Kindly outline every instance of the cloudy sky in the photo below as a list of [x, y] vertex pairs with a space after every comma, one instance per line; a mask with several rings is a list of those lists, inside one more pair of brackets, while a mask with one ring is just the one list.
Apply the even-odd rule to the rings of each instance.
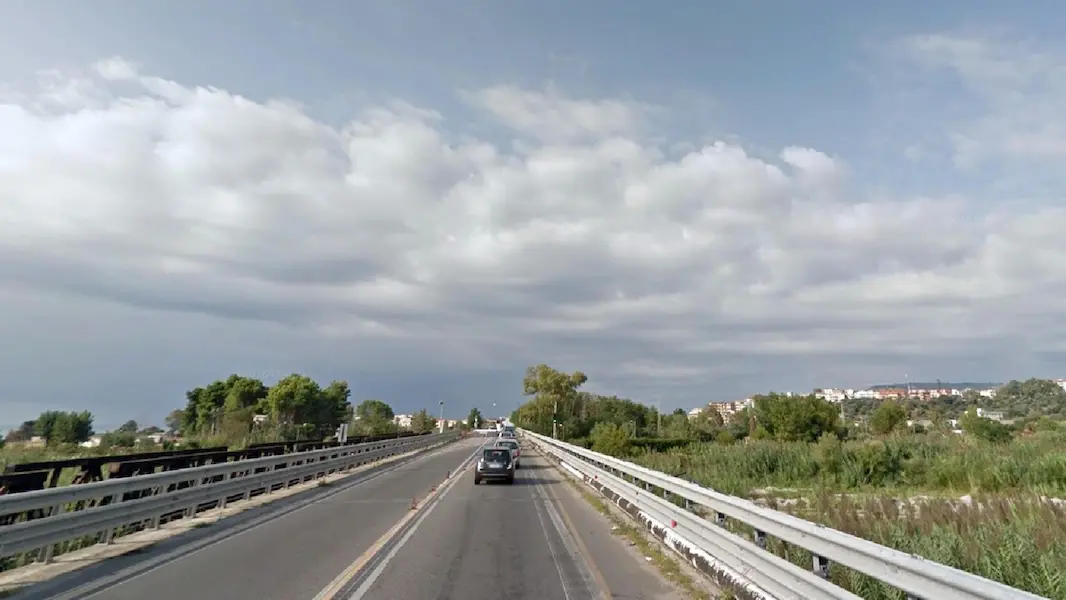
[[1066, 374], [1066, 46], [1056, 36], [1066, 18], [1066, 4], [961, 1], [868, 3], [787, 1], [485, 0], [71, 2], [10, 0], [0, 22], [0, 423], [12, 424], [50, 408], [91, 409], [105, 428], [128, 418], [154, 422], [183, 402], [183, 391], [237, 371], [271, 382], [290, 372], [350, 380], [358, 399], [380, 397], [404, 412], [445, 401], [456, 417], [473, 405], [513, 407], [525, 366], [540, 362], [589, 373], [591, 390], [683, 407], [765, 391], [910, 380], [995, 380]]

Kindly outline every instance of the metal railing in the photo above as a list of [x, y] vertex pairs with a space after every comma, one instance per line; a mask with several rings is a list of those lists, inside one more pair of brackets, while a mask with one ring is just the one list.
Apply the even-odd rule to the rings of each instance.
[[[828, 581], [830, 562], [852, 569], [900, 590], [913, 600], [1037, 600], [1040, 596], [881, 545], [677, 478], [636, 464], [523, 430], [522, 435], [541, 450], [561, 462], [563, 466], [616, 501], [686, 557], [735, 585], [749, 597], [762, 598], [858, 599], [862, 598]], [[813, 568], [809, 571], [766, 550], [767, 535], [806, 550], [813, 555]], [[727, 519], [733, 519], [753, 529], [751, 541], [726, 529]], [[709, 521], [691, 510], [699, 506], [715, 518]]]
[[459, 437], [455, 431], [302, 452], [112, 480], [35, 491], [0, 497], [0, 515], [27, 514], [29, 519], [0, 527], [0, 558], [40, 549], [36, 560], [50, 562], [56, 544], [98, 534], [102, 543], [110, 543], [117, 529], [144, 524], [157, 529], [163, 517], [169, 515], [193, 516], [204, 504], [225, 507], [228, 502], [248, 498], [256, 492], [270, 493], [277, 488], [317, 478], [391, 456], [453, 441]]

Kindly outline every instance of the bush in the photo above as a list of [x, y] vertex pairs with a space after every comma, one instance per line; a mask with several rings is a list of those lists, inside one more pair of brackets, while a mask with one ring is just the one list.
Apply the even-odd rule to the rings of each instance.
[[672, 449], [685, 447], [694, 442], [690, 439], [680, 438], [635, 438], [630, 441], [630, 444], [634, 450], [642, 450], [652, 452], [664, 452]]

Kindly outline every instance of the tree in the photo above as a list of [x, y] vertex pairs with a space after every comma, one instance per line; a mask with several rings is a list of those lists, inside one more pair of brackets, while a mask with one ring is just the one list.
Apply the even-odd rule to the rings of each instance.
[[139, 427], [138, 423], [134, 420], [128, 420], [116, 430], [117, 432], [128, 433], [135, 433], [138, 431]]
[[380, 400], [372, 400], [365, 400], [358, 405], [355, 410], [355, 416], [361, 419], [370, 420], [393, 420], [395, 416], [392, 407], [388, 404]]
[[1009, 441], [1011, 437], [1011, 433], [1010, 428], [1000, 423], [987, 418], [978, 416], [976, 409], [971, 409], [965, 412], [960, 419], [960, 427], [966, 434], [989, 442], [998, 443]]
[[283, 425], [293, 425], [308, 422], [308, 414], [315, 405], [321, 394], [321, 389], [317, 383], [305, 376], [297, 374], [293, 374], [283, 378], [273, 387], [269, 390], [266, 400], [266, 406], [273, 421]]
[[593, 427], [589, 437], [592, 443], [591, 450], [616, 457], [623, 457], [629, 454], [631, 441], [629, 435], [622, 427], [613, 423], [599, 423]]
[[896, 430], [898, 426], [907, 420], [907, 413], [905, 408], [899, 403], [891, 400], [887, 400], [878, 407], [870, 418], [869, 423], [872, 433], [879, 435], [886, 435]]
[[802, 441], [815, 442], [825, 433], [835, 432], [840, 426], [838, 407], [827, 401], [813, 395], [803, 396], [791, 396], [772, 393], [753, 397], [756, 423], [764, 429], [769, 436], [780, 441]]
[[72, 444], [84, 442], [93, 435], [93, 415], [87, 411], [79, 412], [47, 411], [42, 413], [35, 423], [35, 434], [43, 437], [49, 445], [56, 444]]
[[429, 414], [427, 409], [423, 409], [413, 415], [412, 418], [411, 430], [414, 432], [419, 434], [431, 431], [435, 428], [437, 423], [435, 418]]
[[350, 401], [351, 393], [349, 382], [342, 380], [334, 380], [324, 389], [316, 409], [316, 421], [324, 431], [335, 429], [340, 424], [349, 420], [352, 409]]
[[5, 438], [7, 442], [25, 442], [30, 440], [36, 434], [35, 431], [36, 421], [32, 420], [28, 421], [24, 421], [18, 428], [10, 430], [7, 434]]
[[164, 424], [166, 427], [168, 432], [172, 434], [176, 434], [180, 432], [185, 421], [185, 410], [177, 409], [170, 412], [164, 420]]
[[480, 428], [483, 420], [480, 410], [477, 408], [472, 408], [469, 413], [467, 418], [466, 423], [469, 428], [474, 429]]
[[365, 400], [355, 407], [353, 414], [354, 418], [353, 425], [353, 430], [363, 435], [380, 435], [394, 432], [398, 429], [394, 421], [395, 415], [391, 406], [380, 400]]
[[528, 367], [523, 382], [523, 395], [532, 396], [532, 400], [521, 406], [517, 412], [517, 424], [525, 428], [544, 434], [551, 434], [553, 421], [566, 424], [565, 431], [573, 431], [572, 424], [566, 422], [567, 418], [577, 421], [587, 419], [588, 415], [586, 398], [578, 394], [578, 390], [587, 380], [587, 376], [579, 370], [567, 375], [544, 364]]

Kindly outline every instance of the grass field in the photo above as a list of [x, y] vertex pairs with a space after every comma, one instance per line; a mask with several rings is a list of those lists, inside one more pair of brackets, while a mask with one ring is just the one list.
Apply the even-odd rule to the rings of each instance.
[[[943, 563], [1054, 599], [1066, 599], [1066, 503], [1054, 499], [1066, 497], [1066, 440], [1061, 433], [1047, 432], [997, 445], [949, 435], [907, 436], [863, 443], [828, 440], [812, 444], [761, 441], [735, 445], [695, 444], [666, 452], [645, 452], [633, 458], [634, 462], [688, 479], [723, 492], [760, 500], [775, 508], [910, 553]], [[842, 568], [832, 568], [831, 579], [860, 596], [871, 599], [904, 598], [902, 594], [871, 579]], [[773, 541], [769, 547], [779, 555], [810, 568], [810, 554]], [[742, 526], [731, 524], [737, 532], [751, 534]]]

